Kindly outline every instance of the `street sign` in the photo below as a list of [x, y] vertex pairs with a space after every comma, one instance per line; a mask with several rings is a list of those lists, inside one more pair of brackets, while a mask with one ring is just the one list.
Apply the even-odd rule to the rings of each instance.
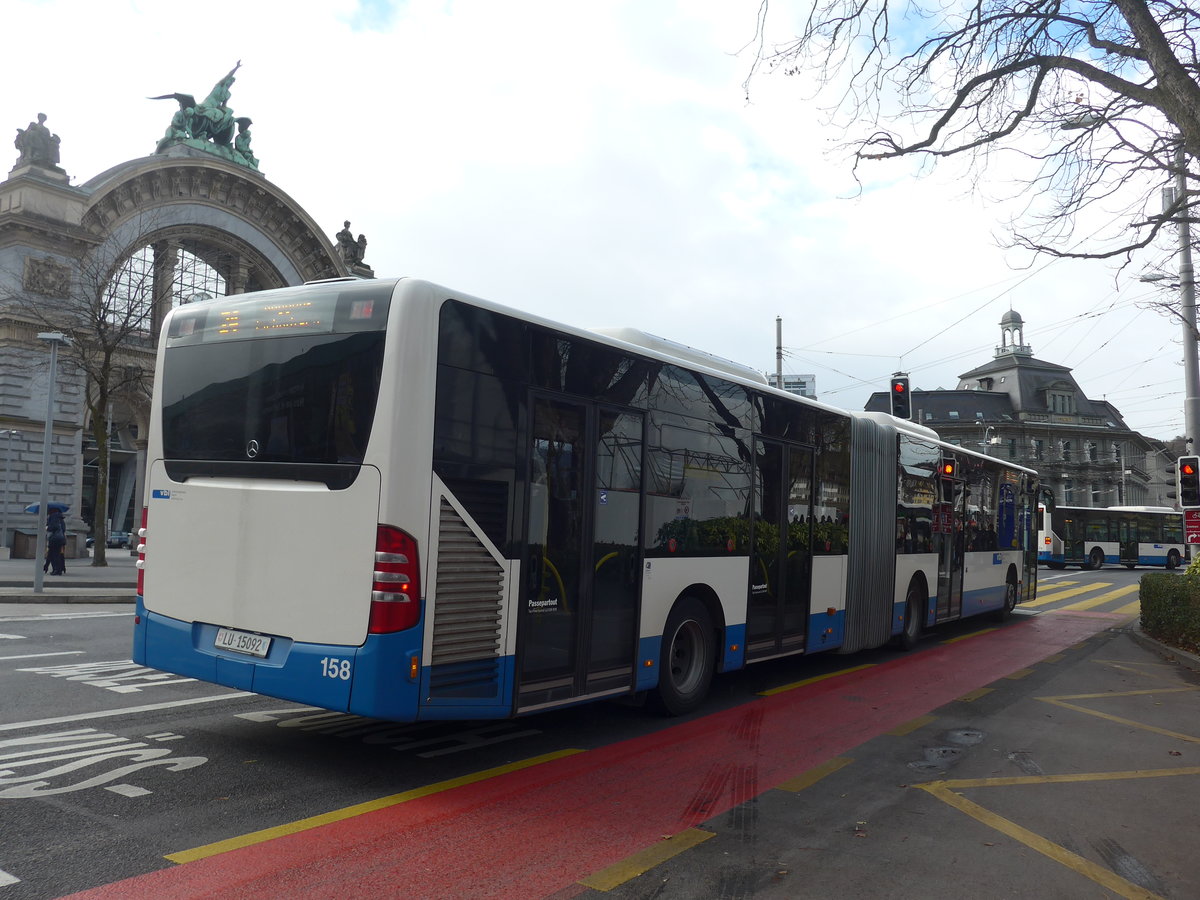
[[1200, 509], [1190, 509], [1184, 510], [1185, 522], [1185, 541], [1189, 544], [1200, 544]]

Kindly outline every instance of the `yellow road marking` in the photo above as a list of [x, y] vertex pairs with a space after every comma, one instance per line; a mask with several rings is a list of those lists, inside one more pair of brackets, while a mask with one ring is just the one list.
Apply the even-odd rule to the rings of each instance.
[[1078, 855], [956, 793], [955, 789], [1016, 783], [1021, 784], [1050, 783], [1065, 781], [1090, 781], [1200, 774], [1200, 768], [1117, 773], [1103, 773], [1091, 776], [1083, 775], [1055, 776], [1030, 776], [1008, 779], [986, 779], [939, 782], [916, 786], [982, 823], [1018, 841], [1128, 900], [1161, 900], [1159, 896], [1118, 876], [1110, 870]]
[[850, 758], [838, 757], [830, 760], [778, 785], [778, 789], [791, 792], [799, 792], [811, 786], [820, 780], [848, 765], [854, 761]]
[[1041, 697], [1036, 699], [1064, 708], [1069, 709], [1119, 724], [1134, 727], [1187, 742], [1200, 743], [1200, 736], [1183, 734], [1099, 711], [1067, 702], [1068, 700], [1103, 699], [1126, 696], [1154, 695], [1198, 690], [1187, 686], [1186, 688], [1170, 688], [1114, 693], [1057, 697]]
[[994, 689], [983, 687], [957, 698], [957, 702], [973, 702], [985, 696], [993, 691]]
[[915, 719], [892, 730], [885, 733], [892, 736], [905, 736], [935, 721], [936, 717], [931, 715], [927, 715]]
[[645, 872], [683, 852], [715, 836], [712, 832], [691, 828], [666, 839], [600, 871], [580, 880], [579, 884], [600, 891], [606, 892]]
[[1043, 663], [1055, 663], [1060, 661], [1065, 658], [1065, 654], [1057, 653], [1042, 660]]
[[1031, 668], [1027, 668], [1018, 670], [1003, 677], [1014, 680], [1020, 679], [1028, 676], [1034, 673], [1036, 671]]
[[1112, 587], [1112, 583], [1094, 582], [1083, 586], [1061, 591], [1054, 591], [1048, 596], [1041, 594], [1038, 599], [1020, 604], [1022, 608], [1038, 607], [1103, 588]]
[[1135, 592], [1140, 588], [1138, 584], [1129, 585], [1060, 608], [1055, 611], [1080, 611], [1087, 610]]
[[178, 863], [191, 862], [347, 819], [467, 785], [583, 752], [579, 749], [566, 749], [436, 783], [412, 790], [258, 831], [165, 856], [168, 860]]
[[1135, 615], [1140, 614], [1140, 599], [1139, 599], [1120, 608], [1114, 611], [1115, 614], [1120, 615]]
[[760, 696], [770, 696], [843, 675], [873, 667], [875, 664], [864, 664], [792, 683], [758, 692]]
[[996, 628], [986, 628], [942, 641], [943, 644], [950, 644], [972, 638], [984, 634], [996, 631]]

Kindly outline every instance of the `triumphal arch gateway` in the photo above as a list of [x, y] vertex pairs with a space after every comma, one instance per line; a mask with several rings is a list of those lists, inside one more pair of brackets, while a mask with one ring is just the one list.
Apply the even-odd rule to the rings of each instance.
[[[167, 311], [176, 305], [333, 277], [374, 277], [364, 260], [366, 240], [351, 235], [348, 222], [331, 239], [287, 193], [267, 179], [251, 146], [250, 117], [235, 115], [230, 103], [237, 66], [202, 99], [183, 93], [162, 96], [166, 129], [148, 156], [123, 162], [77, 185], [60, 165], [60, 141], [42, 113], [16, 134], [17, 161], [0, 186], [0, 480], [0, 545], [26, 556], [39, 516], [23, 511], [39, 497], [47, 419], [52, 419], [48, 499], [70, 505], [67, 524], [75, 539], [67, 552], [81, 553], [85, 537], [101, 520], [109, 531], [136, 530], [157, 332]], [[48, 409], [50, 362], [47, 334], [63, 333], [70, 342], [58, 345], [52, 411]]]

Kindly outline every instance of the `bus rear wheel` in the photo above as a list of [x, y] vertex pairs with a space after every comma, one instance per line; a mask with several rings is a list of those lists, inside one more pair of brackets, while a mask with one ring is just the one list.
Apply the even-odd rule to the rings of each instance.
[[715, 644], [711, 617], [703, 603], [694, 597], [685, 597], [677, 602], [668, 618], [662, 639], [661, 665], [658, 686], [652, 698], [659, 710], [665, 714], [675, 716], [683, 715], [697, 708], [707, 696], [715, 666]]
[[1104, 561], [1104, 556], [1103, 551], [1098, 547], [1094, 547], [1088, 558], [1082, 566], [1082, 568], [1090, 570], [1098, 570], [1102, 568]]

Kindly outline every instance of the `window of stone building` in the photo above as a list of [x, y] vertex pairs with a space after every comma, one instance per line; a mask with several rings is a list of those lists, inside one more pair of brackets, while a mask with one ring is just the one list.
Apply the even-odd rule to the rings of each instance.
[[1067, 462], [1072, 461], [1072, 449], [1071, 442], [1063, 440], [1061, 443], [1062, 461]]

